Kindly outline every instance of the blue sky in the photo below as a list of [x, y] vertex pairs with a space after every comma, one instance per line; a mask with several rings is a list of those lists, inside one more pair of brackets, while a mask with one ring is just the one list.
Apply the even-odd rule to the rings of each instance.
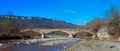
[[7, 12], [11, 12], [15, 15], [26, 16], [41, 16], [47, 18], [58, 20], [64, 21], [75, 24], [80, 25], [84, 25], [91, 20], [98, 17], [104, 17], [105, 12], [112, 6], [120, 7], [120, 0], [0, 0], [0, 14], [6, 14]]

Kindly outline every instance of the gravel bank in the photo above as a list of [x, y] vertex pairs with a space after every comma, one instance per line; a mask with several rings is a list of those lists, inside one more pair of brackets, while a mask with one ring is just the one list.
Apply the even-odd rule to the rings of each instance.
[[53, 39], [48, 41], [41, 44], [39, 45], [56, 45], [64, 43], [68, 43], [77, 41], [79, 39], [71, 38], [67, 38], [65, 39]]
[[66, 50], [64, 51], [120, 51], [120, 42], [107, 41], [103, 41], [93, 40], [84, 40], [82, 41], [81, 41], [78, 43], [74, 45]]

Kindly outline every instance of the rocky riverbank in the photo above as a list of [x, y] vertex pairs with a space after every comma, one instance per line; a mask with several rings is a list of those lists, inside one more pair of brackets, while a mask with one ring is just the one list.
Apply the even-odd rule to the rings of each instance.
[[67, 49], [66, 51], [120, 51], [120, 42], [106, 41], [92, 40], [84, 40], [80, 42]]

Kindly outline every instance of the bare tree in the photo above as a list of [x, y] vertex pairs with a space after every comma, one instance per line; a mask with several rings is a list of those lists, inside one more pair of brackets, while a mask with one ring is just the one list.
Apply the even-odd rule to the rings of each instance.
[[98, 18], [96, 19], [95, 19], [87, 23], [87, 25], [88, 29], [93, 30], [91, 31], [97, 32], [98, 30], [104, 23], [102, 18]]
[[95, 19], [91, 21], [88, 23], [86, 24], [88, 25], [86, 25], [88, 29], [89, 29], [95, 33], [94, 35], [95, 37], [93, 38], [98, 39], [97, 32], [99, 29], [104, 23], [102, 18], [98, 18], [96, 19]]
[[105, 24], [107, 25], [109, 34], [113, 35], [114, 34], [120, 34], [120, 30], [119, 32], [120, 28], [120, 10], [116, 7], [111, 7], [111, 8], [108, 13], [106, 17], [108, 18], [108, 22]]
[[[0, 21], [0, 27], [1, 25], [0, 30], [2, 32], [11, 33], [15, 33], [15, 34], [19, 33], [20, 27], [19, 28], [19, 23], [14, 20], [16, 19], [12, 18], [8, 18], [2, 21]], [[14, 17], [14, 14], [13, 16], [12, 12], [8, 13], [7, 12], [7, 17]]]

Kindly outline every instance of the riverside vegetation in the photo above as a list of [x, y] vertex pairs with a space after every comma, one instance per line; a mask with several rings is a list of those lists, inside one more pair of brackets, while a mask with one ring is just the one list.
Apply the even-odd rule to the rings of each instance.
[[87, 26], [89, 27], [90, 25], [91, 30], [95, 31], [96, 33], [96, 37], [95, 35], [96, 40], [84, 40], [76, 44], [71, 47], [66, 49], [66, 51], [120, 51], [120, 46], [119, 48], [120, 44], [119, 46], [120, 42], [120, 37], [119, 39], [120, 35], [120, 12], [119, 8], [113, 7], [107, 12], [105, 17], [106, 17], [108, 18], [104, 20], [106, 21], [102, 21], [97, 19], [98, 20], [94, 20], [89, 23], [88, 24]]
[[[120, 10], [118, 8], [114, 7], [113, 6], [107, 14], [106, 14], [107, 19], [106, 21], [104, 17], [104, 19], [102, 18], [98, 18], [93, 20], [89, 22], [84, 26], [81, 26], [70, 24], [67, 23], [67, 24], [64, 22], [60, 22], [60, 26], [61, 25], [63, 26], [59, 27], [59, 24], [58, 27], [52, 26], [49, 27], [49, 25], [46, 25], [47, 27], [48, 28], [59, 28], [57, 27], [61, 28], [61, 27], [63, 28], [67, 27], [65, 28], [84, 29], [88, 29], [94, 32], [95, 33], [94, 36], [87, 32], [80, 32], [76, 34], [73, 35], [77, 38], [86, 39], [84, 40], [83, 41], [76, 44], [69, 48], [68, 47], [68, 51], [81, 51], [79, 50], [84, 51], [111, 51], [111, 48], [114, 51], [119, 51], [119, 45], [118, 47], [119, 42], [112, 42], [114, 41], [118, 41], [119, 39], [120, 33], [119, 29], [120, 31]], [[40, 26], [45, 28], [47, 28], [41, 25], [42, 23], [39, 24], [39, 25], [33, 25], [37, 23], [34, 22], [34, 23], [30, 20], [32, 19], [23, 19], [23, 18], [19, 20], [22, 20], [23, 22], [23, 24], [20, 24], [22, 23], [16, 21], [15, 19], [17, 18], [12, 15], [7, 15], [7, 18], [6, 16], [2, 17], [3, 18], [5, 19], [0, 19], [0, 39], [3, 40], [21, 39], [39, 39], [41, 38], [41, 34], [33, 31], [20, 32], [21, 29], [28, 28], [41, 28], [38, 26]], [[56, 23], [55, 21], [53, 20], [48, 20], [51, 22], [46, 21], [46, 22], [51, 24], [51, 23], [55, 22]], [[95, 40], [89, 40], [93, 38], [93, 39], [97, 39]], [[25, 25], [28, 23], [29, 23], [29, 25]], [[104, 40], [105, 41], [100, 41], [100, 40]], [[108, 41], [108, 40], [112, 40], [113, 41]], [[51, 25], [55, 25], [57, 24], [53, 24]], [[24, 22], [26, 20], [28, 21]], [[43, 19], [42, 22], [44, 22]], [[37, 19], [40, 20], [42, 19]], [[108, 45], [111, 44], [113, 45]], [[58, 24], [58, 21], [57, 23]], [[98, 49], [99, 48], [101, 49]], [[106, 49], [103, 49], [104, 48]]]

